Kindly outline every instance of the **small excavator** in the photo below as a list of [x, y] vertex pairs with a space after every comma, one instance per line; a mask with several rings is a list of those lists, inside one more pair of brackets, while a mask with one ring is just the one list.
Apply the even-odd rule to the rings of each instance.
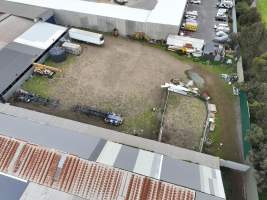
[[53, 77], [55, 73], [59, 72], [63, 72], [62, 69], [60, 69], [53, 67], [38, 63], [33, 63], [34, 70], [34, 74], [42, 76], [47, 76], [45, 77], [51, 78]]

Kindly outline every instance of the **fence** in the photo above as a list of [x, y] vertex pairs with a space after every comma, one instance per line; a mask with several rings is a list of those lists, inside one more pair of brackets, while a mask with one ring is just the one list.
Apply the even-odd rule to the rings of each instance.
[[242, 131], [243, 145], [244, 155], [244, 159], [246, 159], [251, 148], [251, 147], [247, 139], [248, 133], [249, 135], [250, 123], [250, 118], [248, 102], [247, 96], [245, 92], [241, 91], [240, 92], [240, 105], [241, 115]]

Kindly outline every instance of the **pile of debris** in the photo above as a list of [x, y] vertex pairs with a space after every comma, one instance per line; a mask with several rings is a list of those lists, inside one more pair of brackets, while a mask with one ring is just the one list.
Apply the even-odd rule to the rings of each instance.
[[163, 85], [161, 85], [161, 88], [167, 88], [168, 90], [169, 91], [177, 93], [182, 95], [189, 96], [199, 96], [199, 89], [195, 87], [193, 87], [194, 84], [192, 80], [191, 80], [186, 84], [181, 81], [177, 79], [172, 79], [170, 83], [166, 83]]
[[217, 109], [215, 104], [211, 104], [209, 103], [207, 104], [208, 114], [208, 119], [209, 127], [209, 131], [213, 132], [215, 130], [216, 124], [215, 120], [216, 118], [215, 114], [217, 113]]
[[33, 103], [38, 104], [44, 106], [48, 106], [57, 107], [61, 104], [59, 104], [59, 100], [55, 100], [47, 98], [45, 98], [35, 94], [29, 92], [21, 89], [20, 89], [16, 91], [14, 95], [14, 100], [20, 102], [29, 103]]

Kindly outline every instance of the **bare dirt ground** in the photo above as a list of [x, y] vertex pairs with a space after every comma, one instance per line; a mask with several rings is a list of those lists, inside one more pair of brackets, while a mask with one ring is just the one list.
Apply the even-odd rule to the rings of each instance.
[[163, 136], [164, 142], [186, 148], [198, 151], [199, 149], [200, 140], [202, 136], [203, 129], [207, 114], [205, 104], [200, 100], [196, 98], [192, 97], [188, 97], [180, 95], [174, 93], [170, 93], [168, 100], [167, 110], [166, 111], [164, 125]]
[[[71, 58], [71, 60], [61, 64], [57, 64], [49, 62], [50, 65], [64, 67], [64, 73], [54, 80], [52, 79], [46, 87], [49, 88], [49, 97], [60, 100], [61, 104], [60, 110], [70, 110], [72, 106], [78, 104], [90, 106], [106, 111], [111, 111], [122, 114], [125, 119], [125, 124], [117, 130], [132, 134], [139, 135], [143, 137], [156, 139], [159, 129], [162, 99], [166, 97], [160, 86], [171, 79], [176, 78], [186, 79], [185, 71], [191, 68], [168, 54], [159, 49], [150, 47], [141, 43], [121, 38], [114, 38], [106, 35], [104, 47], [100, 47], [82, 44], [83, 52], [80, 56]], [[151, 108], [157, 108], [155, 113]]]

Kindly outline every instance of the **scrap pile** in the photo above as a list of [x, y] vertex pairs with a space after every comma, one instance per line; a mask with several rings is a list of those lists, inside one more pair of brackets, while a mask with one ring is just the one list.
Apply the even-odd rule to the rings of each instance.
[[195, 87], [193, 87], [193, 81], [190, 81], [186, 84], [178, 80], [172, 79], [171, 83], [166, 83], [163, 85], [161, 85], [161, 88], [167, 88], [168, 90], [169, 91], [177, 93], [182, 95], [189, 96], [199, 96], [199, 89]]
[[15, 92], [14, 99], [16, 101], [27, 103], [33, 103], [45, 106], [50, 106], [55, 107], [59, 106], [59, 102], [60, 101], [47, 98], [41, 97], [37, 95], [21, 89], [20, 89]]
[[209, 131], [213, 131], [212, 132], [214, 131], [216, 126], [215, 119], [216, 118], [215, 114], [217, 113], [217, 109], [215, 104], [211, 104], [209, 103], [207, 104], [208, 112], [208, 119], [209, 127]]

